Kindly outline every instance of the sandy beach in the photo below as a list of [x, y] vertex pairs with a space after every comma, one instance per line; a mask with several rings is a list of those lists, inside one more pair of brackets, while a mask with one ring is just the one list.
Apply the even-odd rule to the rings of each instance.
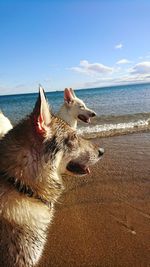
[[49, 231], [48, 240], [43, 258], [39, 265], [41, 267], [64, 267], [79, 267], [83, 266], [98, 267], [108, 266], [113, 267], [146, 267], [150, 266], [150, 133], [138, 133], [129, 135], [104, 138], [93, 140], [101, 146], [105, 148], [105, 154], [102, 160], [95, 166], [91, 170], [91, 175], [79, 178], [65, 177], [66, 191], [56, 208], [55, 217]]

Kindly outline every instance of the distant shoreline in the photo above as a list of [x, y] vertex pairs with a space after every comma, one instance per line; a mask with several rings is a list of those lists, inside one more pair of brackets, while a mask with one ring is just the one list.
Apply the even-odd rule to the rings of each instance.
[[[133, 83], [126, 83], [118, 85], [119, 84], [110, 85], [112, 84], [105, 86], [100, 86], [85, 88], [74, 88], [74, 90], [78, 92], [78, 91], [87, 90], [97, 89], [101, 90], [102, 89], [106, 89], [111, 87], [113, 88], [118, 87], [122, 88], [120, 87], [131, 86], [150, 85], [150, 82], [137, 82]], [[37, 95], [38, 93], [38, 84], [36, 89], [35, 87], [35, 92], [30, 92], [26, 93], [24, 92], [20, 93], [8, 94], [1, 94], [0, 92], [0, 97], [10, 96], [27, 95]], [[44, 87], [46, 93], [63, 93], [64, 89], [59, 90], [55, 90], [49, 91], [45, 89], [47, 88], [43, 86], [43, 89]]]

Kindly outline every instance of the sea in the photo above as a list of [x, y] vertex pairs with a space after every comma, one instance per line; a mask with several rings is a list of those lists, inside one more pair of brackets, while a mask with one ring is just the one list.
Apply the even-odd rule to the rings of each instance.
[[[97, 88], [83, 89], [75, 90], [76, 96], [83, 100], [89, 108], [95, 111], [97, 115], [96, 118], [92, 119], [90, 124], [79, 123], [78, 128], [79, 133], [84, 135], [89, 138], [91, 137], [110, 136], [123, 134], [142, 131], [146, 131], [150, 129], [150, 84], [134, 84], [130, 85], [113, 86], [101, 88]], [[13, 125], [14, 125], [31, 112], [33, 108], [37, 98], [38, 93], [33, 93], [29, 94], [6, 95], [0, 96], [0, 108], [3, 112], [11, 121]], [[63, 91], [58, 91], [54, 92], [45, 92], [49, 103], [52, 108], [53, 113], [57, 113], [64, 100], [63, 99]]]

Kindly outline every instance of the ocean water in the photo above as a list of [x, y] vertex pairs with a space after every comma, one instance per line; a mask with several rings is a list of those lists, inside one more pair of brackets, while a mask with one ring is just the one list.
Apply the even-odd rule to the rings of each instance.
[[[92, 109], [97, 113], [97, 117], [93, 120], [91, 124], [87, 125], [82, 123], [79, 124], [79, 132], [89, 135], [98, 136], [107, 136], [115, 134], [122, 133], [137, 131], [147, 129], [150, 127], [150, 84], [139, 84], [135, 85], [131, 85], [117, 86], [101, 88], [95, 88], [80, 90], [76, 90], [76, 95], [84, 101], [88, 107]], [[31, 112], [34, 106], [35, 102], [37, 98], [37, 94], [21, 94], [19, 95], [0, 96], [0, 108], [13, 124], [15, 124], [21, 119]], [[47, 92], [46, 95], [54, 113], [58, 111], [60, 107], [63, 102], [63, 92], [58, 91], [56, 92]]]

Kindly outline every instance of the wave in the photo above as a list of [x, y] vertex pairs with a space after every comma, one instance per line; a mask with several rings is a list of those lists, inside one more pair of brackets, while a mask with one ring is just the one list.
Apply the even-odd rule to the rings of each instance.
[[[85, 127], [81, 126], [78, 130], [78, 133], [88, 138], [103, 137], [118, 135], [136, 132], [150, 130], [150, 113], [145, 113], [143, 114], [139, 113], [141, 114], [136, 114], [125, 116], [116, 116], [118, 117], [113, 116], [105, 118], [105, 120], [99, 117], [94, 122], [94, 123]], [[103, 123], [99, 124], [98, 121], [103, 121]]]

